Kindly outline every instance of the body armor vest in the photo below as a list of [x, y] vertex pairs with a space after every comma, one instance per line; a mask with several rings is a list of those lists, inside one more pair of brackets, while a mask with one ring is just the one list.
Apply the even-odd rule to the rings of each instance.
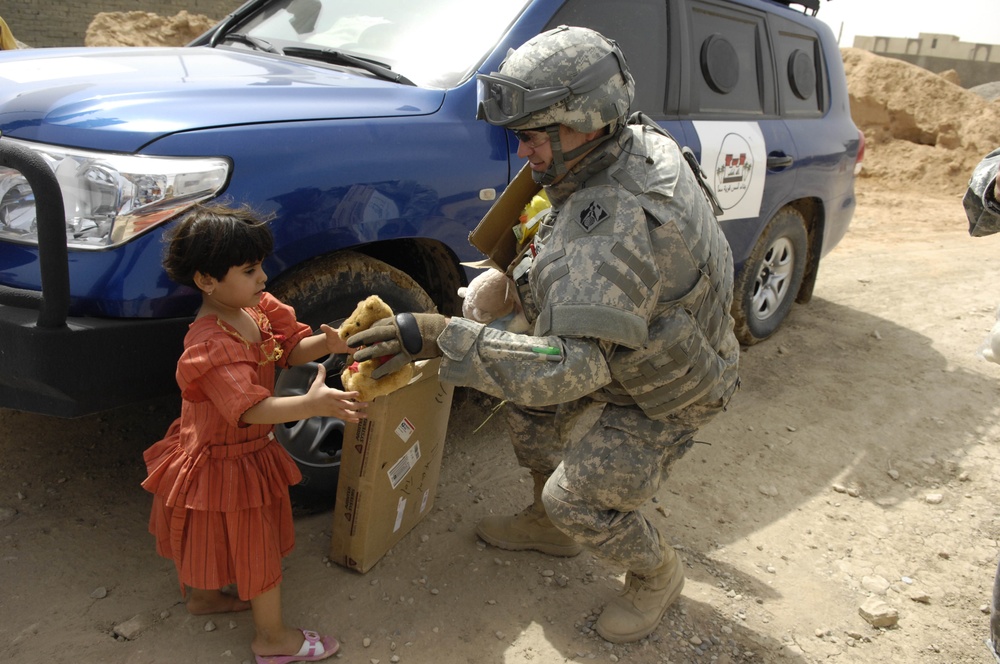
[[592, 176], [557, 209], [554, 222], [540, 235], [538, 255], [531, 269], [530, 284], [538, 309], [535, 334], [596, 338], [603, 342], [614, 381], [593, 397], [623, 405], [635, 403], [652, 419], [660, 420], [692, 403], [724, 400], [735, 391], [739, 348], [730, 313], [734, 277], [732, 253], [694, 171], [689, 168], [675, 141], [653, 124], [627, 125], [611, 153], [618, 156]]

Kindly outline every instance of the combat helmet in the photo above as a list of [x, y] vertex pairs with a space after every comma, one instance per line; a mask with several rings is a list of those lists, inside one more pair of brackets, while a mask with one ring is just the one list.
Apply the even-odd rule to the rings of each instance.
[[553, 140], [554, 165], [564, 172], [563, 162], [593, 147], [592, 142], [578, 148], [573, 154], [563, 154], [559, 145], [557, 125], [562, 124], [586, 134], [610, 126], [609, 134], [626, 121], [634, 95], [634, 82], [623, 54], [615, 42], [590, 29], [580, 27], [560, 26], [532, 38], [516, 50], [511, 50], [497, 72], [478, 75], [479, 95], [477, 118], [512, 130], [545, 129]]

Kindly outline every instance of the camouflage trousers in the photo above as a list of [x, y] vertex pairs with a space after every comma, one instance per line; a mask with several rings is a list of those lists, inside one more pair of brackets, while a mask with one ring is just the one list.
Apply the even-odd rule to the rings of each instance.
[[697, 430], [723, 409], [722, 403], [689, 406], [665, 421], [650, 421], [638, 407], [624, 407], [587, 398], [549, 408], [505, 407], [506, 418], [515, 453], [520, 464], [534, 472], [549, 476], [542, 495], [543, 504], [551, 520], [558, 528], [601, 557], [626, 569], [641, 572], [655, 569], [663, 559], [658, 531], [639, 509], [657, 493], [672, 464], [693, 445], [693, 437]]

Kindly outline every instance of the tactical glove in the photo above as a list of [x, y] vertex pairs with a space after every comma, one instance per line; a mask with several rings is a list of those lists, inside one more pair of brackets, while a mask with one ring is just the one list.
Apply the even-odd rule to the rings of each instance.
[[354, 353], [354, 360], [358, 362], [389, 356], [371, 375], [377, 379], [399, 370], [403, 365], [417, 360], [442, 356], [436, 340], [446, 326], [446, 317], [439, 314], [423, 314], [401, 313], [391, 317], [383, 318], [372, 325], [369, 329], [357, 333], [347, 338], [347, 345], [353, 348], [360, 346], [365, 346]]

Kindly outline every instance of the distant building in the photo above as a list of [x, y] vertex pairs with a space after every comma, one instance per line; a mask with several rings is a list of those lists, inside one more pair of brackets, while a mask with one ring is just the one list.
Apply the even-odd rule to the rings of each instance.
[[957, 71], [963, 87], [968, 88], [987, 83], [1000, 81], [1000, 45], [992, 44], [964, 42], [954, 35], [927, 33], [920, 33], [917, 38], [874, 36], [856, 36], [853, 46], [880, 55], [902, 60], [936, 73], [952, 70]]

